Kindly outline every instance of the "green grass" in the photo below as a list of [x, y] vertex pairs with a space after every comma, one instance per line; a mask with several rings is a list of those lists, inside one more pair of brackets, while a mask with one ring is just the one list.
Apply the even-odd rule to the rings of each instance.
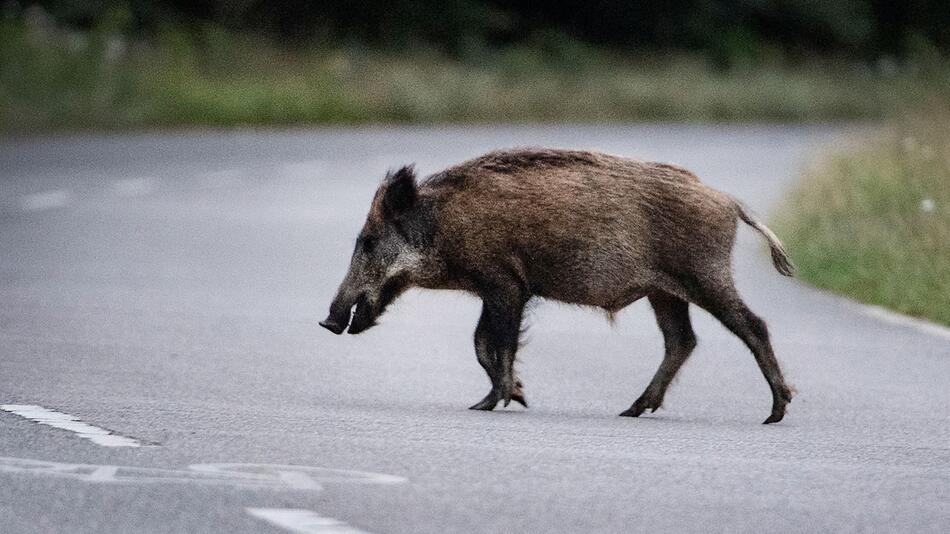
[[146, 40], [130, 41], [104, 31], [76, 33], [41, 24], [0, 20], [0, 132], [198, 126], [344, 124], [365, 123], [612, 122], [639, 120], [707, 121], [730, 120], [807, 121], [878, 118], [922, 98], [948, 79], [949, 68], [914, 64], [895, 71], [833, 62], [789, 66], [780, 64], [722, 72], [693, 57], [624, 57], [558, 37], [521, 47], [482, 50], [473, 60], [454, 60], [425, 49], [391, 55], [359, 48], [319, 46], [289, 50], [260, 39], [210, 29], [194, 32], [167, 30]]
[[784, 238], [799, 269], [801, 278], [813, 284], [863, 301], [950, 325], [950, 107], [944, 102], [935, 105], [927, 116], [906, 120], [863, 148], [827, 156], [806, 173], [777, 220], [776, 229]]

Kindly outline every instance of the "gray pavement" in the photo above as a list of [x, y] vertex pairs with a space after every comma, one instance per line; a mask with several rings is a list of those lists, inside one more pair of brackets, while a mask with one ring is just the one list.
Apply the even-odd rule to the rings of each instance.
[[[734, 194], [765, 214], [775, 207], [810, 153], [836, 142], [836, 133], [820, 127], [639, 125], [620, 127], [541, 127], [208, 132], [0, 140], [0, 405], [39, 405], [144, 443], [143, 448], [110, 447], [0, 410], [0, 532], [357, 532], [390, 533], [539, 532], [950, 532], [950, 340], [880, 320], [843, 301], [775, 274], [757, 236], [744, 227], [734, 255], [740, 292], [770, 326], [778, 357], [799, 392], [782, 424], [762, 426], [770, 407], [769, 391], [748, 350], [706, 314], [693, 310], [699, 345], [657, 413], [637, 419], [616, 417], [641, 393], [662, 357], [662, 341], [646, 302], [631, 305], [611, 328], [600, 313], [543, 301], [534, 308], [520, 366], [531, 408], [482, 413], [467, 410], [489, 387], [470, 345], [480, 306], [473, 297], [445, 292], [409, 292], [366, 335], [336, 337], [317, 326], [342, 276], [373, 191], [386, 168], [415, 160], [423, 174], [492, 148], [514, 145], [584, 147], [687, 165], [710, 184]], [[195, 464], [255, 464], [217, 467], [217, 475]], [[261, 508], [272, 511], [273, 522], [248, 511]]]

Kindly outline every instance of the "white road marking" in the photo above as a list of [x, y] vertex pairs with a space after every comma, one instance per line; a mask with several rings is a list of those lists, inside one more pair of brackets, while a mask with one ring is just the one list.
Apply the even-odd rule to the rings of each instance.
[[80, 438], [87, 439], [99, 445], [107, 447], [139, 447], [143, 444], [135, 439], [116, 434], [108, 430], [84, 423], [74, 416], [34, 405], [0, 405], [0, 410], [12, 413], [41, 424], [73, 432]]
[[115, 195], [123, 197], [134, 197], [147, 195], [153, 192], [157, 186], [154, 179], [145, 177], [141, 177], [114, 181], [111, 185], [111, 190]]
[[367, 532], [350, 526], [344, 522], [331, 518], [322, 516], [312, 511], [303, 509], [259, 508], [246, 508], [247, 513], [281, 528], [299, 534], [368, 534]]
[[118, 472], [118, 466], [103, 465], [96, 468], [87, 476], [89, 476], [88, 480], [95, 482], [106, 482], [115, 478]]
[[190, 469], [195, 471], [214, 474], [244, 475], [249, 477], [258, 476], [274, 477], [282, 483], [294, 489], [307, 489], [318, 490], [322, 487], [320, 483], [394, 484], [402, 483], [407, 480], [398, 476], [378, 473], [292, 465], [260, 464], [217, 463], [190, 465]]
[[188, 466], [188, 470], [92, 464], [73, 464], [13, 457], [0, 457], [0, 473], [6, 473], [71, 479], [91, 483], [109, 483], [113, 484], [130, 483], [180, 483], [229, 486], [242, 488], [280, 490], [311, 491], [321, 491], [324, 484], [377, 484], [386, 485], [406, 482], [405, 478], [386, 474], [303, 466], [262, 464], [200, 464]]
[[322, 486], [305, 473], [290, 470], [292, 471], [282, 471], [278, 472], [278, 478], [289, 486], [298, 489], [309, 489], [318, 490], [322, 489]]
[[950, 328], [924, 320], [905, 315], [877, 306], [859, 303], [848, 300], [849, 305], [857, 308], [863, 314], [891, 324], [914, 329], [920, 332], [950, 340]]
[[70, 191], [63, 189], [58, 189], [49, 191], [26, 195], [20, 198], [20, 207], [25, 211], [39, 211], [63, 207], [67, 205], [72, 201]]

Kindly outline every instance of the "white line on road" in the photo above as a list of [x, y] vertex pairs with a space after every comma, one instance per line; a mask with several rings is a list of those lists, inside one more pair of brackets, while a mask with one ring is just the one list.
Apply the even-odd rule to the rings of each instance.
[[312, 511], [303, 509], [259, 508], [246, 508], [247, 513], [255, 517], [292, 532], [303, 534], [368, 534], [368, 533], [350, 526], [344, 522], [331, 518], [322, 516]]
[[61, 478], [93, 483], [135, 483], [139, 484], [164, 483], [219, 485], [255, 489], [280, 489], [317, 492], [323, 490], [323, 484], [372, 484], [387, 485], [405, 483], [405, 478], [387, 474], [306, 466], [271, 464], [242, 464], [238, 463], [189, 465], [187, 470], [113, 465], [63, 463], [32, 459], [0, 456], [0, 473], [14, 473], [23, 475]]
[[34, 405], [0, 405], [0, 410], [12, 413], [41, 424], [73, 432], [80, 438], [87, 439], [99, 445], [107, 447], [139, 447], [143, 444], [135, 439], [116, 434], [108, 430], [84, 423], [74, 416]]
[[111, 185], [111, 190], [115, 195], [123, 197], [134, 197], [147, 195], [153, 192], [156, 187], [154, 178], [142, 177], [140, 178], [133, 178], [114, 181]]
[[26, 195], [20, 198], [20, 207], [25, 211], [40, 211], [50, 209], [63, 207], [70, 203], [71, 199], [71, 195], [69, 191], [64, 189], [58, 189], [49, 191]]

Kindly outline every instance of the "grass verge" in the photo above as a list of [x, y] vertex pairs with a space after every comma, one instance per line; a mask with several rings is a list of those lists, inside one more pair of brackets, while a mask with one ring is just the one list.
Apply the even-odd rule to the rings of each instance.
[[776, 220], [776, 230], [783, 236], [803, 279], [817, 286], [852, 297], [860, 301], [883, 306], [950, 326], [950, 106], [943, 102], [934, 105], [930, 112], [897, 125], [866, 146], [843, 153], [828, 155], [807, 172]]
[[832, 62], [789, 65], [776, 61], [755, 67], [718, 71], [699, 59], [686, 57], [624, 57], [554, 35], [527, 46], [482, 50], [470, 60], [454, 60], [424, 49], [402, 54], [386, 54], [357, 47], [323, 46], [290, 50], [261, 39], [210, 28], [186, 32], [172, 27], [146, 40], [131, 41], [105, 29], [82, 33], [55, 27], [49, 20], [0, 20], [0, 132], [27, 132], [72, 129], [149, 128], [153, 127], [383, 123], [582, 122], [614, 122], [636, 120], [713, 121], [725, 120], [816, 121], [881, 117], [927, 95], [934, 86], [950, 85], [950, 69], [940, 60], [879, 68]]

